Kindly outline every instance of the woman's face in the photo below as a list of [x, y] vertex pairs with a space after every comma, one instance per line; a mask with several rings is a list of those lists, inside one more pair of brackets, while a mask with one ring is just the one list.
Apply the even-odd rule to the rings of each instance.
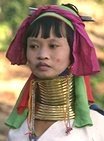
[[70, 48], [68, 44], [67, 39], [64, 37], [59, 38], [55, 36], [54, 35], [52, 31], [50, 33], [50, 37], [45, 39], [43, 38], [41, 38], [41, 33], [39, 34], [37, 38], [33, 37], [29, 37], [27, 43], [27, 60], [30, 68], [33, 74], [40, 79], [50, 79], [55, 77], [62, 73], [70, 64], [70, 59], [69, 61], [70, 55]]

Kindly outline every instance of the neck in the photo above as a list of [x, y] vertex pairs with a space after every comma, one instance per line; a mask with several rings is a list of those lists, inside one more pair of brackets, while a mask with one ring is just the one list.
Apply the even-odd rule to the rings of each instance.
[[[70, 119], [74, 118], [75, 115], [74, 110], [74, 98], [75, 98], [74, 94], [74, 90], [73, 75], [69, 74], [71, 75], [61, 76], [60, 76], [54, 79], [50, 80], [35, 80], [32, 82], [33, 86], [33, 100], [32, 105], [34, 105], [35, 109], [36, 109], [34, 113], [35, 115], [35, 119], [46, 120], [53, 120], [58, 121], [56, 120]], [[39, 97], [38, 98], [34, 103], [35, 96]], [[36, 89], [38, 89], [39, 92], [37, 93]]]

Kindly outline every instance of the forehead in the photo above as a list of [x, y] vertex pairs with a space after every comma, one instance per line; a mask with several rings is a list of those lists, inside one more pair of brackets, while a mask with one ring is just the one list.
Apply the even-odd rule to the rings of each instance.
[[[59, 29], [55, 29], [55, 27], [53, 26], [51, 26], [48, 32], [50, 32], [48, 34], [50, 35], [48, 37], [52, 38], [57, 37], [66, 37], [66, 30], [64, 22], [63, 24], [61, 24]], [[40, 28], [38, 32], [38, 36], [36, 37], [42, 37], [43, 32], [45, 32], [45, 34], [47, 33], [47, 29], [46, 28], [46, 32], [45, 29], [41, 29], [44, 27], [40, 26]], [[57, 36], [56, 32], [60, 34], [60, 36]]]
[[35, 42], [38, 43], [46, 42], [53, 43], [61, 43], [59, 42], [63, 43], [63, 42], [68, 40], [64, 37], [59, 38], [54, 36], [54, 35], [50, 36], [49, 38], [45, 39], [41, 37], [29, 37], [28, 39], [28, 43], [34, 42], [33, 43]]
[[44, 17], [42, 18], [41, 18], [32, 23], [29, 27], [26, 34], [26, 37], [34, 37], [32, 36], [36, 37], [41, 35], [41, 37], [46, 38], [51, 37], [49, 36], [53, 33], [56, 37], [59, 37], [66, 36], [67, 28], [66, 24], [62, 21], [56, 18], [50, 17]]

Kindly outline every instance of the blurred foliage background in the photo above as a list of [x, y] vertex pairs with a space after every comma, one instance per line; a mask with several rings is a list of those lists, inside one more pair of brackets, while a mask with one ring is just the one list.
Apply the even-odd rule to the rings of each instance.
[[[5, 116], [9, 113], [11, 109], [10, 106], [13, 106], [20, 92], [30, 73], [28, 69], [24, 66], [11, 66], [9, 61], [7, 60], [5, 56], [5, 52], [7, 49], [11, 41], [15, 35], [18, 28], [24, 18], [28, 15], [29, 11], [29, 7], [36, 7], [41, 5], [54, 4], [71, 3], [77, 6], [81, 15], [85, 15], [93, 17], [93, 19], [96, 21], [94, 22], [85, 23], [88, 33], [95, 46], [98, 59], [101, 67], [101, 71], [97, 74], [93, 76], [91, 76], [91, 80], [92, 92], [96, 102], [100, 107], [104, 109], [104, 0], [0, 0], [0, 106], [0, 112], [4, 111], [6, 113], [2, 113], [2, 116], [0, 116], [0, 123], [2, 123], [0, 127], [0, 141], [4, 141], [6, 138], [6, 128], [1, 121], [5, 119], [4, 116]], [[8, 105], [5, 107], [6, 103]]]

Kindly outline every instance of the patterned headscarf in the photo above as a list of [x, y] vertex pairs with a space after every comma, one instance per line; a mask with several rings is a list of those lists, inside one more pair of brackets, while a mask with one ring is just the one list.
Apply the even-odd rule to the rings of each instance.
[[[73, 28], [74, 28], [74, 35], [73, 50], [72, 54], [74, 58], [74, 61], [71, 67], [71, 73], [77, 76], [90, 75], [95, 73], [99, 71], [100, 70], [99, 67], [98, 61], [96, 56], [94, 46], [90, 39], [89, 38], [85, 30], [85, 26], [81, 18], [82, 17], [77, 14], [76, 14], [74, 10], [65, 6], [49, 5], [51, 6], [43, 6], [38, 8], [32, 12], [32, 14], [25, 19], [18, 30], [16, 35], [12, 42], [11, 43], [7, 52], [6, 56], [11, 62], [11, 64], [18, 64], [16, 65], [26, 64], [27, 61], [24, 49], [25, 46], [23, 42], [23, 38], [29, 26], [31, 26], [32, 23], [36, 21], [36, 19], [40, 18], [44, 16], [53, 16], [62, 20], [67, 24]], [[73, 27], [71, 26], [72, 24], [73, 26]]]

